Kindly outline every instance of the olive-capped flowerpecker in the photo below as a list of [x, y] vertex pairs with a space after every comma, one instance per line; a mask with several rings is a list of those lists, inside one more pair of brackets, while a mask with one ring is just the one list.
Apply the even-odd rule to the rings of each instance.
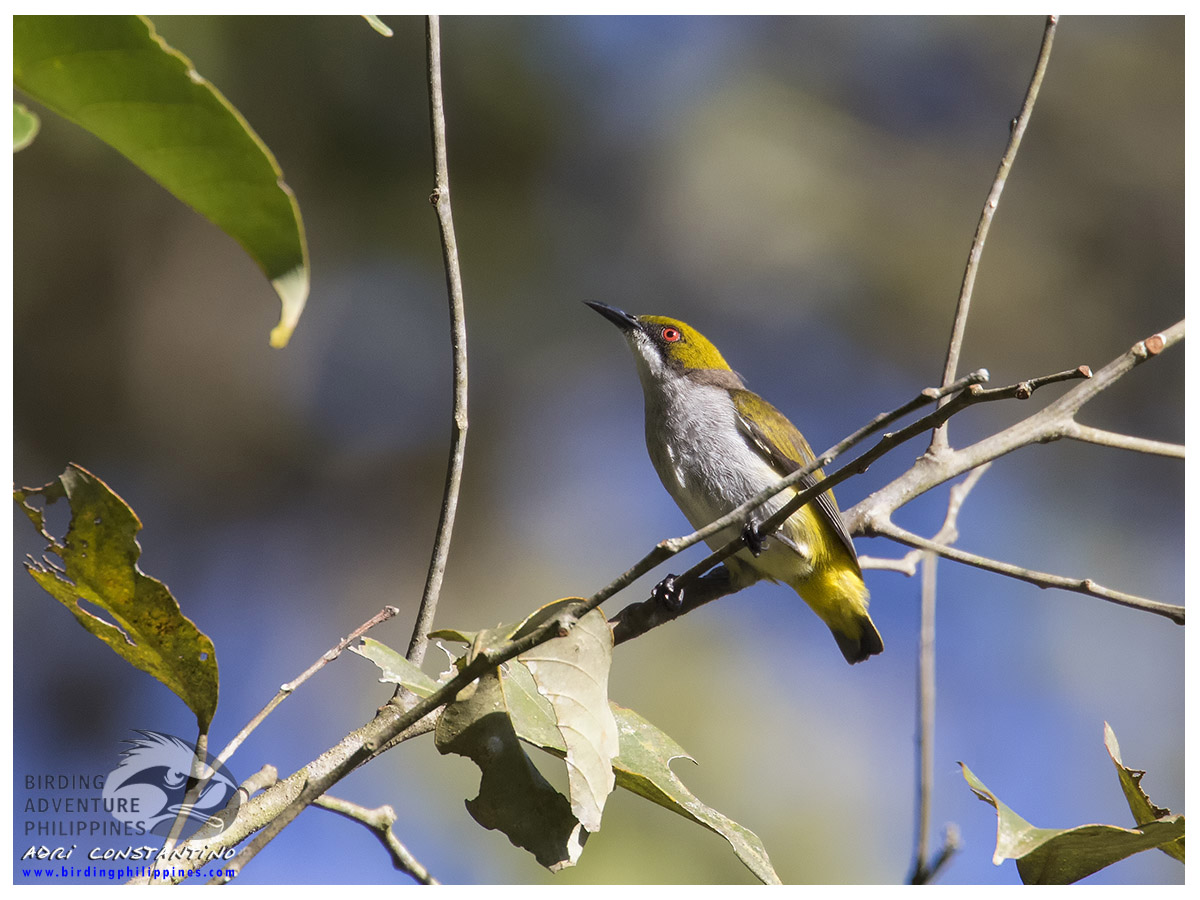
[[[704, 527], [781, 478], [814, 460], [812, 449], [797, 428], [778, 410], [748, 389], [711, 342], [685, 322], [661, 316], [636, 316], [600, 302], [587, 303], [619, 328], [632, 348], [645, 399], [645, 434], [649, 454], [662, 483], [694, 527]], [[755, 529], [797, 493], [823, 476], [819, 470], [758, 508], [749, 520], [748, 545], [724, 561], [733, 591], [763, 579], [789, 584], [828, 626], [847, 661], [854, 664], [883, 651], [883, 642], [867, 611], [868, 596], [855, 551], [831, 491], [826, 491], [790, 516], [775, 533], [758, 538]], [[715, 550], [737, 535], [733, 527], [707, 539]]]

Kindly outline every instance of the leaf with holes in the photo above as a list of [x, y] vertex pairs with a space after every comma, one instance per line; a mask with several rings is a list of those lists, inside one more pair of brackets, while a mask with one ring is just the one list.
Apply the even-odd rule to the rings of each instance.
[[[49, 543], [47, 551], [62, 560], [62, 568], [46, 559], [28, 561], [25, 566], [37, 583], [69, 609], [80, 624], [134, 666], [148, 672], [177, 694], [195, 712], [200, 730], [206, 733], [216, 709], [218, 694], [218, 671], [213, 642], [182, 614], [178, 603], [163, 583], [144, 574], [136, 565], [142, 551], [135, 537], [142, 526], [134, 511], [100, 479], [73, 463], [56, 480], [40, 488], [26, 488], [14, 491], [14, 498]], [[72, 510], [67, 534], [60, 540], [47, 532], [44, 511], [28, 502], [36, 496], [49, 505], [65, 496]], [[93, 605], [111, 616], [111, 622], [83, 607], [81, 601]]]

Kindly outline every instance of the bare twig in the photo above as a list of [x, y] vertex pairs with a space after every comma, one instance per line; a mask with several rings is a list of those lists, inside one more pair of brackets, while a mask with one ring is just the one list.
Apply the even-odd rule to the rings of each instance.
[[937, 555], [926, 551], [921, 561], [921, 608], [918, 653], [917, 806], [916, 848], [910, 884], [925, 883], [928, 848], [927, 844], [933, 785], [933, 747], [936, 693], [935, 680], [935, 623], [937, 576]]
[[920, 871], [916, 871], [912, 874], [911, 883], [916, 884], [928, 884], [932, 882], [950, 859], [961, 847], [961, 836], [958, 828], [955, 824], [951, 823], [946, 826], [943, 846], [930, 864]]
[[271, 712], [302, 684], [327, 664], [335, 659], [358, 638], [372, 628], [398, 614], [399, 610], [393, 606], [386, 606], [327, 651], [295, 679], [282, 685], [277, 693], [226, 746], [213, 764], [213, 769], [218, 769], [226, 763], [240, 746]]
[[191, 786], [186, 790], [183, 800], [178, 809], [169, 832], [160, 851], [162, 858], [170, 858], [170, 854], [176, 845], [202, 791], [208, 784], [215, 769], [210, 769], [207, 765], [208, 732], [200, 732], [194, 745], [190, 768]]
[[[963, 502], [979, 479], [990, 466], [989, 462], [972, 471], [964, 481], [951, 488], [946, 518], [934, 539], [946, 543], [953, 543], [957, 538], [956, 521]], [[914, 549], [899, 559], [887, 559], [859, 556], [860, 568], [869, 569], [895, 571], [912, 576], [916, 574], [917, 566], [925, 556], [926, 551]]]
[[272, 786], [278, 782], [278, 772], [275, 766], [266, 764], [240, 784], [238, 790], [243, 795], [239, 798], [242, 803], [258, 792]]
[[[1037, 98], [1047, 65], [1057, 25], [1058, 16], [1047, 16], [1041, 45], [1033, 74], [1020, 112], [1012, 124], [1008, 145], [1003, 155], [979, 219], [965, 269], [946, 358], [942, 383], [947, 384], [954, 380], [966, 327], [974, 285], [985, 241], [1008, 176], [1010, 172]], [[944, 426], [934, 431], [930, 447], [931, 452], [935, 454], [948, 446], [947, 430]]]
[[[935, 671], [936, 575], [937, 555], [927, 551], [916, 551], [922, 553], [922, 594], [918, 665], [918, 726], [917, 743], [918, 750], [917, 791], [918, 798], [916, 848], [910, 883], [929, 883], [936, 869], [928, 863], [928, 834], [931, 809], [934, 771], [934, 733], [936, 692]], [[967, 496], [991, 463], [972, 471], [964, 481], [952, 487], [945, 519], [936, 536], [937, 540], [950, 545], [957, 539], [957, 517]], [[949, 841], [939, 857], [943, 864], [948, 852]], [[948, 835], [958, 831], [952, 823], [947, 830]]]
[[390, 854], [395, 868], [410, 875], [418, 883], [430, 885], [440, 884], [396, 837], [392, 829], [397, 817], [392, 805], [384, 805], [374, 809], [370, 809], [346, 800], [325, 794], [317, 799], [314, 804], [364, 825], [372, 831]]
[[945, 558], [1001, 574], [1045, 588], [1055, 588], [1080, 593], [1132, 608], [1166, 617], [1181, 625], [1185, 623], [1185, 607], [1155, 601], [1105, 587], [1088, 578], [1071, 578], [1029, 569], [977, 555], [922, 537], [893, 524], [889, 520], [873, 522], [871, 535], [887, 537], [910, 546], [933, 552]]
[[1072, 421], [1064, 432], [1063, 437], [1110, 447], [1154, 455], [1159, 455], [1181, 459], [1185, 458], [1185, 445], [1162, 442], [1104, 430]]
[[[1184, 339], [1185, 323], [1182, 319], [1162, 332], [1138, 342], [1089, 378], [1085, 378], [1069, 391], [1034, 414], [1006, 429], [966, 447], [923, 456], [918, 463], [892, 482], [843, 513], [843, 517], [851, 534], [873, 535], [879, 533], [872, 520], [887, 521], [892, 512], [915, 497], [982, 464], [1025, 446], [1058, 440], [1068, 436], [1079, 409], [1139, 365], [1152, 358]], [[1005, 389], [998, 392], [986, 392], [989, 396], [1004, 393]], [[1072, 371], [1081, 372], [1084, 367]]]
[[426, 36], [431, 129], [435, 170], [435, 188], [430, 198], [438, 217], [450, 310], [454, 387], [451, 447], [434, 548], [418, 613], [407, 654], [408, 660], [418, 666], [423, 660], [439, 597], [449, 552], [463, 469], [467, 427], [467, 370], [465, 309], [451, 205], [441, 71], [440, 25], [438, 16], [430, 15], [426, 21]]

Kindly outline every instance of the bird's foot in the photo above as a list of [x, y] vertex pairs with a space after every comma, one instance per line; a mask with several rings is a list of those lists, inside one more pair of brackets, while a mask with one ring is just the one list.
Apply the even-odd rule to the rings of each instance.
[[766, 543], [766, 538], [762, 535], [757, 526], [752, 523], [747, 523], [742, 532], [742, 538], [746, 546], [754, 557], [759, 557], [764, 548]]
[[683, 589], [676, 584], [677, 576], [669, 574], [654, 588], [651, 594], [651, 598], [669, 610], [677, 610], [681, 608], [683, 603]]

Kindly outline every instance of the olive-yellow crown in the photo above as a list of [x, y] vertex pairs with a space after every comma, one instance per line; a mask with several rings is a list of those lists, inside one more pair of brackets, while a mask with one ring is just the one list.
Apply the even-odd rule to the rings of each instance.
[[718, 349], [706, 338], [692, 327], [681, 321], [667, 317], [650, 315], [636, 316], [603, 303], [587, 301], [588, 305], [620, 328], [643, 356], [651, 346], [667, 367], [678, 371], [711, 370], [732, 371]]
[[660, 349], [664, 359], [684, 369], [707, 369], [730, 370], [729, 366], [715, 345], [694, 328], [679, 320], [663, 316], [643, 315], [636, 318], [646, 336]]

